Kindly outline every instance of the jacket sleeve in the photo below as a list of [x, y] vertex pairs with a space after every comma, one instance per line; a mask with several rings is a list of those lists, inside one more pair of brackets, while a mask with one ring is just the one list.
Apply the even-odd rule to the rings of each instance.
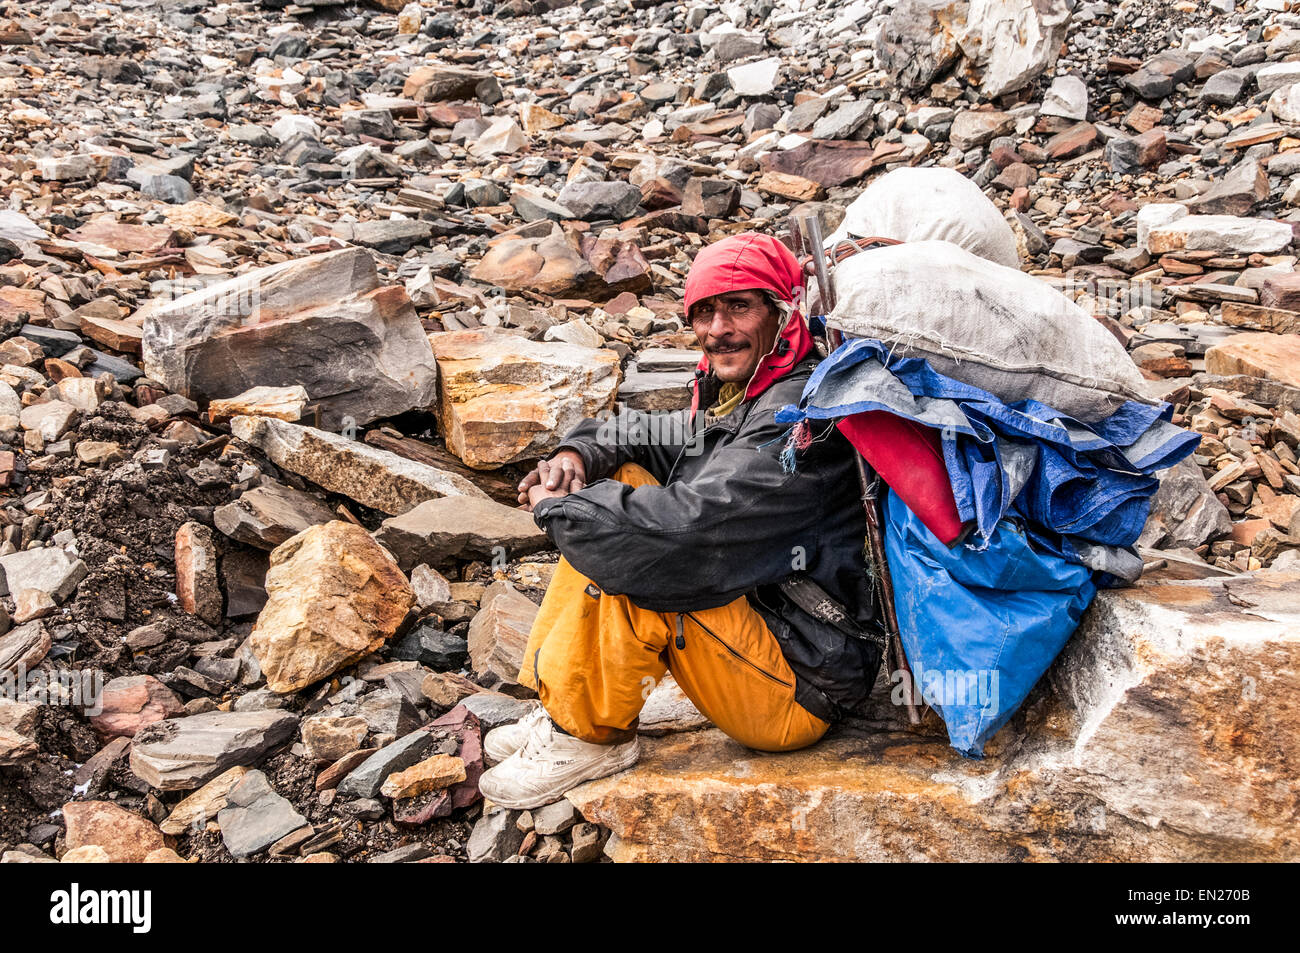
[[611, 476], [622, 465], [629, 462], [641, 465], [661, 481], [666, 480], [669, 471], [689, 438], [690, 410], [667, 414], [626, 409], [604, 420], [588, 418], [573, 428], [550, 456], [566, 449], [575, 450], [582, 458], [589, 483]]
[[758, 404], [750, 411], [735, 438], [712, 450], [705, 466], [689, 480], [665, 486], [632, 487], [612, 479], [592, 483], [576, 494], [541, 501], [533, 512], [536, 520], [572, 565], [608, 593], [628, 595], [638, 606], [656, 611], [691, 611], [721, 606], [761, 584], [777, 582], [792, 574], [800, 559], [812, 560], [819, 549], [819, 512], [828, 491], [824, 471], [805, 458], [793, 472], [783, 472], [780, 460], [787, 428], [773, 421], [774, 407]]

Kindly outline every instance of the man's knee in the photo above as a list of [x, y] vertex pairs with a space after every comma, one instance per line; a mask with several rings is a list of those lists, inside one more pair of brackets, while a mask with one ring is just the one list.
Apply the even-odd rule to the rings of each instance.
[[645, 486], [659, 486], [659, 481], [648, 470], [636, 463], [625, 463], [611, 476], [614, 479], [634, 487]]

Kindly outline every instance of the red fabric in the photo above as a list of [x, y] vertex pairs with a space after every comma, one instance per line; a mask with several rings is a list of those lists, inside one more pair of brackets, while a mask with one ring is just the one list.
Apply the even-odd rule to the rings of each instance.
[[[804, 318], [796, 308], [802, 301], [803, 277], [798, 261], [785, 245], [773, 237], [757, 233], [742, 233], [712, 244], [701, 250], [693, 262], [685, 286], [684, 310], [688, 318], [692, 305], [700, 300], [733, 291], [767, 290], [796, 307], [780, 333], [773, 351], [761, 359], [746, 389], [745, 401], [756, 397], [806, 357], [813, 350], [813, 338]], [[693, 391], [692, 412], [698, 411], [698, 378]], [[696, 369], [708, 372], [709, 364], [706, 356], [701, 359]]]
[[944, 461], [938, 434], [932, 429], [883, 411], [868, 411], [841, 419], [836, 426], [931, 532], [947, 546], [955, 541], [963, 530]]

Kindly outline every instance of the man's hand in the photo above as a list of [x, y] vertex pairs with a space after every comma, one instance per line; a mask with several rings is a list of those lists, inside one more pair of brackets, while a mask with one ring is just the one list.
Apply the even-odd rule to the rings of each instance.
[[537, 467], [525, 476], [519, 485], [518, 502], [529, 512], [539, 500], [552, 497], [560, 497], [582, 489], [585, 485], [585, 468], [580, 454], [571, 450], [563, 450], [549, 460], [540, 461]]

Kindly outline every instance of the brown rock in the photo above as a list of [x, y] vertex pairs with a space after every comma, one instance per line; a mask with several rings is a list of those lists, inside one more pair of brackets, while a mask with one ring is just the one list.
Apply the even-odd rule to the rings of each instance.
[[266, 581], [268, 600], [251, 635], [251, 648], [272, 691], [284, 693], [304, 688], [373, 652], [394, 634], [413, 602], [413, 592], [398, 567], [362, 527], [338, 520], [308, 529], [286, 541], [271, 554], [271, 565]]
[[213, 518], [217, 529], [231, 538], [265, 550], [272, 550], [291, 537], [314, 525], [328, 522], [334, 518], [332, 511], [310, 494], [279, 484], [267, 482], [243, 493], [237, 501], [215, 508]]
[[359, 749], [369, 730], [368, 724], [364, 718], [357, 716], [332, 716], [324, 715], [305, 719], [301, 724], [303, 743], [307, 749], [309, 757], [319, 761], [336, 761]]
[[117, 351], [137, 354], [141, 353], [143, 331], [141, 327], [124, 321], [85, 315], [80, 318], [80, 329], [83, 334], [109, 348]]
[[218, 553], [212, 531], [202, 524], [191, 521], [180, 526], [175, 538], [176, 593], [182, 610], [197, 616], [210, 625], [218, 625], [223, 618], [222, 599], [218, 574]]
[[101, 713], [89, 716], [90, 725], [105, 743], [117, 737], [130, 738], [145, 725], [181, 714], [185, 706], [172, 690], [148, 674], [115, 678], [106, 683], [100, 696]]
[[402, 96], [420, 102], [437, 102], [447, 100], [474, 99], [479, 85], [491, 78], [488, 73], [451, 65], [439, 64], [418, 67], [408, 77], [403, 86]]
[[127, 225], [108, 219], [100, 218], [67, 233], [66, 239], [76, 242], [85, 242], [108, 247], [120, 252], [154, 255], [176, 242], [176, 233], [171, 227], [159, 225]]
[[141, 863], [150, 852], [166, 847], [164, 835], [153, 823], [112, 803], [104, 801], [74, 801], [63, 805], [63, 814], [66, 826], [65, 844], [68, 850], [90, 845], [99, 846], [107, 852], [111, 863]]
[[[951, 860], [1163, 861], [1294, 860], [1300, 855], [1291, 821], [1300, 793], [1276, 779], [1292, 776], [1300, 751], [1292, 704], [1300, 674], [1300, 649], [1293, 637], [1300, 574], [1265, 572], [1238, 578], [1150, 584], [1100, 593], [1036, 694], [1043, 712], [1001, 732], [982, 761], [963, 759], [948, 748], [942, 731], [877, 730], [864, 737], [836, 737], [797, 752], [771, 756], [747, 749], [714, 730], [642, 741], [642, 758], [632, 770], [581, 786], [565, 795], [588, 820], [614, 829], [607, 853], [616, 860]], [[881, 716], [899, 724], [888, 700], [882, 700]]]
[[1163, 112], [1159, 109], [1139, 102], [1127, 113], [1123, 121], [1129, 128], [1140, 134], [1149, 131], [1163, 119]]
[[1097, 137], [1096, 127], [1090, 123], [1080, 122], [1049, 139], [1044, 148], [1049, 159], [1057, 160], [1074, 156], [1082, 153], [1093, 147]]
[[52, 647], [51, 637], [39, 621], [32, 621], [15, 627], [0, 637], [0, 675], [16, 672], [21, 668], [30, 671], [44, 659]]
[[976, 147], [988, 144], [992, 139], [1010, 132], [1014, 127], [1014, 118], [1002, 111], [968, 109], [957, 114], [952, 123], [950, 133], [950, 140], [953, 146], [965, 152]]
[[[1291, 334], [1300, 333], [1300, 312], [1273, 306], [1260, 306], [1234, 302], [1224, 302], [1221, 313], [1221, 318], [1224, 324], [1235, 327], [1281, 334]], [[1300, 304], [1300, 296], [1295, 303]]]
[[0, 318], [7, 321], [26, 320], [33, 318], [43, 318], [45, 314], [45, 293], [39, 290], [0, 286]]
[[214, 423], [228, 422], [232, 417], [243, 415], [271, 417], [292, 422], [301, 419], [309, 399], [306, 389], [299, 385], [287, 387], [253, 387], [232, 398], [212, 400], [208, 408], [208, 419]]
[[194, 291], [174, 300], [148, 304], [131, 319], [144, 321], [143, 362], [147, 374], [170, 390], [200, 402], [228, 398], [255, 386], [302, 387], [321, 410], [319, 425], [340, 431], [431, 404], [436, 385], [435, 370], [418, 316], [403, 286], [381, 286], [372, 253], [364, 248], [353, 247], [260, 268]]
[[235, 766], [222, 773], [179, 802], [160, 826], [162, 833], [170, 835], [180, 835], [197, 828], [201, 828], [217, 816], [218, 812], [226, 806], [226, 796], [251, 769], [243, 766]]
[[1260, 288], [1260, 304], [1265, 307], [1300, 311], [1300, 272], [1267, 277]]
[[426, 675], [421, 685], [421, 693], [437, 706], [448, 708], [454, 707], [464, 698], [482, 691], [482, 687], [456, 672], [433, 672]]
[[315, 791], [334, 790], [341, 781], [357, 767], [378, 751], [378, 748], [366, 748], [351, 753], [343, 757], [318, 775], [315, 782]]
[[782, 173], [807, 179], [829, 188], [845, 185], [861, 178], [876, 165], [879, 158], [877, 148], [866, 142], [810, 140], [790, 150], [775, 150], [760, 157], [759, 164], [765, 171]]
[[499, 549], [510, 560], [550, 547], [548, 537], [537, 526], [529, 512], [486, 499], [444, 499], [423, 503], [404, 514], [386, 519], [374, 535], [378, 542], [392, 552], [404, 570], [422, 563], [442, 564], [455, 558], [465, 559], [480, 558], [491, 560]]
[[24, 367], [33, 367], [44, 358], [44, 349], [37, 343], [21, 336], [16, 336], [0, 343], [0, 363], [17, 365]]

